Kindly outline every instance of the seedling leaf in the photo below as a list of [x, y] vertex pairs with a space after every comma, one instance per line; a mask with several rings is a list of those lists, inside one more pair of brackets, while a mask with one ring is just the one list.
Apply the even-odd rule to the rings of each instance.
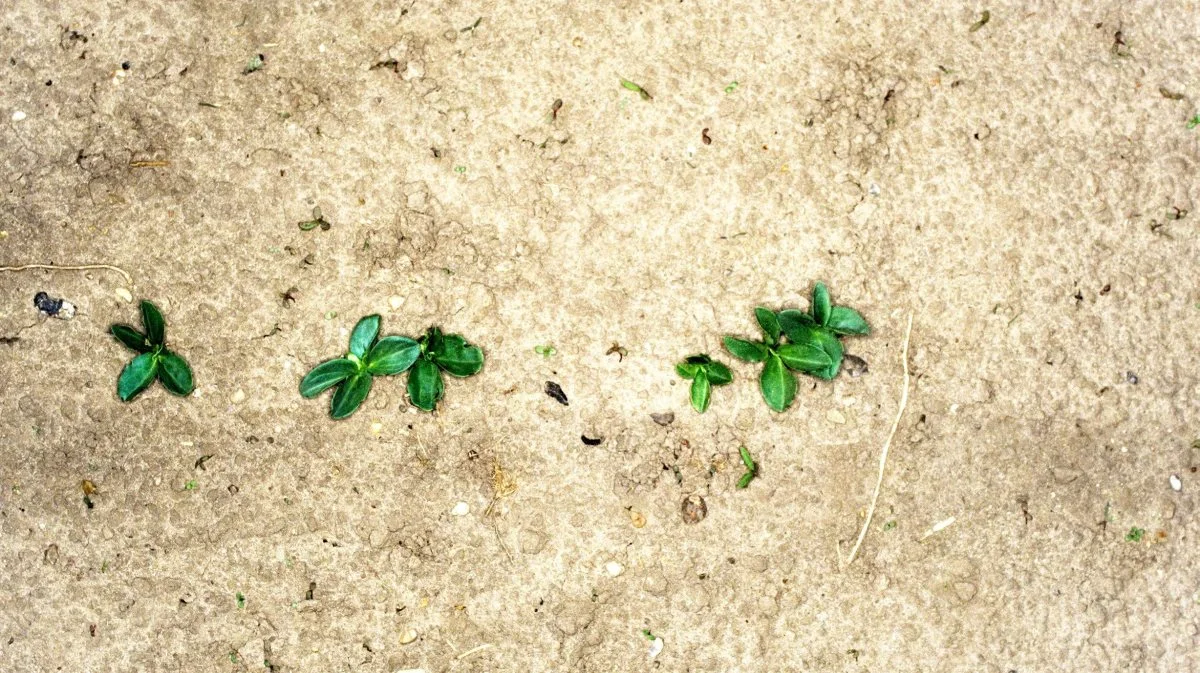
[[141, 315], [146, 334], [147, 339], [152, 346], [162, 346], [165, 342], [165, 321], [160, 311], [154, 304], [147, 300], [143, 300], [140, 304]]
[[687, 380], [695, 379], [701, 369], [701, 365], [684, 362], [675, 365], [675, 370], [679, 376]]
[[351, 334], [349, 348], [349, 352], [361, 359], [366, 357], [378, 335], [381, 319], [378, 314], [372, 314], [361, 319], [356, 325]]
[[831, 310], [828, 327], [837, 334], [850, 335], [867, 335], [871, 332], [869, 326], [864, 318], [856, 310], [843, 306], [835, 306]]
[[444, 391], [444, 384], [438, 366], [431, 360], [423, 357], [417, 360], [409, 372], [407, 386], [409, 396], [414, 406], [426, 411], [433, 411], [438, 401], [442, 398]]
[[777, 353], [785, 365], [790, 369], [806, 373], [813, 373], [827, 369], [833, 363], [830, 357], [820, 346], [810, 343], [789, 343], [781, 346], [777, 349]]
[[844, 351], [842, 344], [835, 334], [825, 329], [817, 329], [812, 331], [812, 340], [808, 343], [819, 347], [827, 354], [830, 360], [830, 365], [824, 369], [813, 373], [817, 377], [826, 380], [830, 380], [837, 376], [843, 357]]
[[760, 379], [760, 389], [765, 400], [770, 408], [777, 412], [781, 412], [787, 409], [794, 399], [797, 387], [797, 383], [794, 375], [784, 364], [780, 357], [774, 353], [770, 353], [767, 357]]
[[813, 318], [818, 325], [827, 326], [831, 311], [831, 303], [828, 291], [824, 284], [818, 282], [814, 287], [812, 295], [812, 303], [811, 310]]
[[311, 398], [336, 385], [358, 372], [358, 365], [345, 358], [338, 358], [321, 363], [312, 369], [300, 382], [300, 394], [305, 398]]
[[142, 353], [127, 364], [119, 376], [117, 389], [120, 400], [128, 402], [134, 398], [148, 387], [154, 380], [158, 364], [157, 356], [152, 353]]
[[755, 311], [757, 321], [767, 338], [766, 342], [772, 345], [779, 343], [781, 331], [781, 327], [776, 313], [766, 308], [758, 307]]
[[352, 414], [368, 396], [372, 385], [373, 377], [365, 371], [359, 371], [343, 382], [335, 392], [332, 398], [330, 414], [333, 419], [337, 420], [345, 418]]
[[711, 385], [707, 376], [703, 370], [697, 374], [693, 381], [690, 390], [690, 401], [693, 408], [700, 413], [704, 413], [707, 409], [709, 405], [711, 397]]
[[720, 362], [713, 361], [707, 366], [706, 371], [707, 377], [710, 383], [714, 386], [726, 385], [733, 380], [733, 375], [729, 368], [724, 364]]
[[748, 341], [729, 336], [725, 336], [723, 340], [725, 347], [731, 354], [740, 359], [751, 362], [762, 362], [767, 358], [768, 350], [766, 345], [761, 343]]
[[389, 336], [381, 339], [371, 348], [365, 360], [367, 371], [374, 375], [393, 375], [401, 373], [409, 369], [420, 355], [420, 346], [415, 340], [400, 336]]
[[110, 333], [119, 341], [128, 348], [139, 353], [145, 353], [150, 351], [151, 347], [148, 343], [145, 335], [135, 329], [131, 326], [124, 324], [115, 324], [110, 327]]
[[483, 366], [484, 358], [482, 351], [477, 347], [471, 345], [459, 334], [450, 334], [443, 337], [440, 349], [433, 352], [433, 357], [438, 366], [455, 377], [466, 377], [478, 373]]
[[777, 316], [779, 322], [783, 333], [789, 336], [789, 339], [795, 340], [791, 335], [795, 331], [803, 327], [811, 327], [815, 326], [815, 322], [810, 314], [796, 309], [788, 309], [780, 312]]
[[163, 350], [158, 361], [157, 375], [160, 381], [167, 390], [173, 394], [183, 396], [190, 395], [194, 388], [192, 372], [187, 362], [172, 351]]

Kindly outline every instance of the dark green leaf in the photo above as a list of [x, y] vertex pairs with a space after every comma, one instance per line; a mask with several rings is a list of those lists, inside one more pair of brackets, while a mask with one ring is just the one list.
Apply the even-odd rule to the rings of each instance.
[[739, 454], [741, 459], [747, 470], [752, 472], [757, 470], [757, 466], [748, 450], [745, 446], [739, 446]]
[[371, 389], [373, 378], [370, 374], [364, 371], [360, 371], [347, 379], [339, 386], [332, 397], [330, 414], [333, 419], [338, 420], [349, 416], [358, 408], [367, 397]]
[[795, 309], [787, 309], [779, 313], [777, 317], [783, 333], [790, 339], [795, 340], [791, 335], [795, 331], [805, 327], [813, 327], [815, 323], [811, 315], [805, 312]]
[[119, 377], [117, 390], [120, 399], [127, 402], [131, 400], [147, 388], [154, 381], [158, 363], [156, 355], [151, 353], [144, 353], [139, 355], [126, 365]]
[[164, 350], [160, 355], [157, 373], [159, 380], [167, 390], [173, 394], [183, 396], [190, 395], [194, 388], [192, 372], [187, 362], [181, 357], [172, 352]]
[[730, 383], [733, 379], [732, 373], [726, 365], [720, 362], [713, 361], [705, 368], [705, 372], [710, 383], [715, 386], [724, 385]]
[[758, 323], [767, 337], [766, 341], [771, 344], [777, 344], [779, 340], [781, 332], [780, 324], [776, 313], [766, 308], [759, 307], [755, 309], [755, 315]]
[[460, 334], [450, 334], [443, 337], [440, 349], [433, 352], [433, 358], [438, 365], [448, 373], [457, 377], [466, 377], [478, 373], [484, 364], [484, 355], [478, 347], [469, 344]]
[[409, 396], [414, 406], [427, 411], [432, 411], [443, 395], [444, 385], [440, 371], [437, 365], [427, 358], [419, 358], [409, 372], [407, 386]]
[[300, 382], [300, 394], [306, 398], [312, 398], [331, 387], [343, 381], [358, 372], [358, 365], [344, 357], [323, 362], [312, 369]]
[[140, 304], [141, 315], [146, 334], [147, 339], [151, 345], [163, 345], [165, 342], [165, 321], [160, 311], [154, 304], [144, 299]]
[[807, 373], [814, 373], [828, 368], [832, 363], [830, 356], [818, 345], [811, 343], [791, 343], [780, 346], [777, 352], [779, 356], [786, 366], [790, 369]]
[[693, 408], [700, 413], [704, 413], [709, 406], [711, 394], [711, 385], [705, 373], [702, 370], [695, 378], [692, 383], [690, 389], [690, 401]]
[[390, 336], [382, 338], [371, 348], [365, 360], [367, 370], [374, 375], [392, 375], [401, 373], [409, 368], [420, 355], [420, 346], [415, 340], [401, 336]]
[[835, 306], [831, 311], [828, 327], [838, 334], [866, 335], [870, 333], [869, 325], [861, 315], [853, 309], [841, 306]]
[[145, 336], [131, 326], [124, 324], [115, 324], [110, 327], [110, 333], [119, 341], [128, 348], [136, 352], [141, 353], [149, 352], [151, 348]]
[[737, 358], [747, 361], [754, 362], [762, 362], [767, 356], [768, 349], [766, 345], [758, 342], [753, 342], [740, 339], [734, 337], [726, 336], [723, 340], [726, 349]]
[[442, 331], [437, 327], [429, 327], [425, 335], [421, 337], [420, 342], [423, 348], [423, 353], [436, 353], [442, 349], [443, 337]]
[[769, 407], [775, 411], [781, 412], [787, 409], [794, 399], [797, 387], [797, 383], [794, 375], [783, 363], [779, 356], [773, 353], [767, 357], [760, 379], [760, 388], [763, 396]]
[[831, 308], [831, 303], [828, 291], [824, 284], [818, 282], [813, 288], [811, 312], [814, 319], [817, 324], [823, 326], [827, 324], [829, 319]]
[[381, 319], [378, 314], [372, 314], [361, 319], [354, 328], [350, 337], [349, 352], [359, 358], [365, 358], [377, 338]]
[[819, 347], [830, 357], [830, 365], [824, 369], [811, 373], [821, 379], [830, 380], [837, 376], [844, 354], [844, 350], [840, 341], [837, 336], [827, 329], [815, 329], [812, 334], [812, 340], [808, 342]]
[[696, 354], [687, 357], [685, 360], [686, 364], [706, 365], [712, 362], [711, 357], [706, 354]]
[[682, 378], [690, 380], [695, 378], [702, 368], [702, 365], [685, 362], [683, 363], [675, 364], [675, 370]]

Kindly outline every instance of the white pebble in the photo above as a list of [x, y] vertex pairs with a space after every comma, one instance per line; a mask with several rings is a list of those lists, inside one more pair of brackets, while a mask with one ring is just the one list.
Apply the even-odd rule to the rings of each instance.
[[459, 501], [454, 507], [451, 511], [451, 514], [455, 516], [464, 516], [470, 512], [470, 506], [465, 502]]
[[373, 422], [370, 429], [373, 434], [377, 435], [381, 434], [384, 425], [380, 422]]
[[612, 561], [605, 564], [605, 568], [609, 575], [613, 577], [620, 576], [624, 570], [624, 566], [618, 562]]
[[827, 419], [831, 422], [837, 424], [844, 424], [846, 420], [845, 416], [839, 411], [835, 409], [831, 409], [827, 414]]
[[1172, 474], [1169, 479], [1169, 482], [1172, 489], [1177, 492], [1182, 490], [1182, 482], [1179, 476]]
[[418, 635], [417, 630], [410, 628], [400, 634], [399, 641], [401, 645], [406, 645], [412, 643], [417, 639]]
[[649, 658], [653, 659], [659, 655], [664, 648], [664, 643], [662, 639], [656, 637], [651, 643], [649, 649]]
[[122, 287], [119, 287], [114, 290], [115, 295], [119, 298], [127, 303], [132, 302], [133, 297], [130, 291]]
[[389, 303], [392, 309], [397, 309], [401, 308], [404, 303], [404, 297], [397, 295], [395, 295], [389, 298]]
[[231, 397], [231, 401], [235, 404], [238, 404], [242, 402], [246, 399], [246, 394], [243, 390], [239, 389], [235, 391]]
[[25, 112], [18, 110], [13, 112], [11, 118], [13, 122], [19, 122], [24, 120], [28, 117]]

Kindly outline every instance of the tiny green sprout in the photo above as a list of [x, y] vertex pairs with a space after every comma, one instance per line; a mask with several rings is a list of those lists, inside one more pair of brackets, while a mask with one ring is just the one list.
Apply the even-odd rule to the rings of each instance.
[[756, 319], [765, 337], [760, 341], [752, 341], [730, 336], [724, 337], [724, 345], [729, 352], [741, 360], [764, 364], [760, 377], [760, 391], [771, 410], [782, 412], [793, 403], [797, 388], [795, 371], [829, 381], [837, 375], [845, 352], [838, 337], [846, 335], [868, 335], [870, 329], [864, 318], [856, 311], [847, 307], [832, 305], [828, 290], [822, 282], [814, 286], [810, 311], [786, 309], [777, 313], [761, 307], [755, 309]]
[[738, 481], [736, 485], [737, 489], [745, 489], [753, 479], [757, 476], [758, 470], [758, 465], [753, 459], [746, 446], [739, 446], [739, 453], [742, 461], [746, 468], [746, 471]]
[[622, 87], [628, 90], [638, 93], [643, 100], [652, 100], [651, 94], [639, 85], [629, 80], [621, 79], [620, 82]]
[[297, 226], [302, 231], [310, 231], [319, 227], [323, 231], [329, 230], [333, 225], [325, 219], [319, 206], [313, 208], [312, 213], [312, 219], [299, 222]]
[[239, 591], [235, 595], [236, 600], [236, 604], [239, 609], [244, 609], [246, 605], [246, 598], [243, 593]]
[[550, 344], [535, 346], [533, 350], [537, 354], [547, 358], [556, 355], [557, 351], [555, 347]]
[[739, 85], [739, 81], [731, 81], [724, 89], [725, 94], [731, 94], [737, 89]]
[[650, 629], [646, 628], [641, 630], [641, 634], [648, 640], [652, 641], [656, 639], [656, 636], [654, 636]]
[[693, 381], [690, 388], [690, 399], [692, 407], [699, 413], [704, 413], [710, 404], [711, 387], [725, 385], [731, 382], [733, 377], [732, 373], [726, 365], [713, 359], [706, 354], [697, 354], [688, 357], [682, 362], [675, 366], [676, 371], [682, 378]]
[[1128, 542], [1140, 542], [1143, 538], [1145, 531], [1143, 528], [1135, 527], [1131, 527], [1129, 531], [1125, 536], [1125, 540]]
[[1197, 114], [1187, 121], [1187, 127], [1189, 130], [1195, 128], [1200, 125], [1200, 114]]
[[467, 171], [467, 167], [463, 165], [456, 165], [453, 170], [459, 174], [465, 174]]
[[445, 334], [437, 327], [430, 327], [419, 340], [420, 354], [409, 373], [407, 386], [409, 397], [414, 406], [426, 411], [433, 411], [444, 393], [443, 371], [457, 378], [469, 377], [479, 372], [484, 364], [484, 355], [481, 349], [469, 343], [460, 334]]
[[336, 388], [331, 400], [330, 415], [335, 420], [348, 417], [366, 400], [372, 386], [373, 377], [399, 374], [409, 369], [421, 357], [422, 347], [416, 340], [401, 336], [378, 337], [381, 319], [377, 313], [363, 318], [357, 323], [350, 336], [348, 353], [343, 357], [323, 362], [311, 370], [300, 382], [300, 394], [306, 398], [312, 398], [330, 388]]
[[883, 525], [883, 531], [889, 531], [895, 529], [898, 523], [894, 520], [890, 520]]
[[138, 354], [122, 371], [118, 379], [117, 391], [121, 401], [129, 402], [151, 385], [156, 377], [168, 391], [175, 395], [184, 396], [191, 394], [194, 388], [192, 372], [188, 364], [183, 358], [165, 347], [165, 321], [159, 309], [151, 302], [144, 300], [139, 304], [145, 335], [128, 324], [112, 324], [108, 330], [118, 341]]
[[243, 70], [243, 74], [250, 74], [262, 69], [265, 64], [265, 56], [262, 54], [256, 54], [247, 64]]
[[184, 490], [190, 491], [198, 489], [198, 484], [196, 480], [188, 480], [184, 486]]

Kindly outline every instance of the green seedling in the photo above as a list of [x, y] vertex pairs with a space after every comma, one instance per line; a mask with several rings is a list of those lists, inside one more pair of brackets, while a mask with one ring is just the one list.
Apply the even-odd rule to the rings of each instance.
[[417, 407], [426, 411], [433, 411], [444, 393], [443, 371], [455, 377], [464, 378], [479, 373], [484, 363], [484, 356], [481, 349], [468, 343], [460, 334], [443, 334], [438, 327], [430, 327], [419, 340], [420, 354], [409, 374], [407, 387], [410, 400]]
[[1125, 536], [1125, 540], [1128, 542], [1140, 542], [1143, 538], [1145, 534], [1145, 530], [1137, 527], [1131, 527], [1129, 531]]
[[1191, 118], [1187, 122], [1187, 129], [1193, 129], [1200, 125], [1200, 114], [1196, 114]]
[[168, 391], [179, 396], [189, 395], [194, 390], [192, 370], [183, 358], [165, 347], [165, 321], [159, 309], [151, 302], [144, 300], [139, 304], [145, 334], [126, 324], [112, 324], [109, 331], [119, 342], [139, 354], [124, 367], [118, 379], [117, 390], [120, 399], [129, 402], [151, 385], [156, 377]]
[[714, 360], [706, 354], [697, 354], [688, 357], [682, 362], [675, 366], [676, 371], [682, 378], [693, 381], [690, 388], [690, 399], [692, 407], [699, 413], [704, 413], [709, 406], [711, 395], [711, 387], [725, 385], [731, 382], [733, 377], [729, 368], [724, 364]]
[[763, 341], [751, 341], [730, 336], [724, 338], [725, 348], [736, 357], [746, 361], [764, 364], [760, 379], [760, 390], [769, 407], [778, 412], [786, 410], [794, 399], [797, 387], [794, 371], [830, 381], [837, 375], [845, 352], [838, 337], [845, 335], [866, 335], [871, 331], [864, 318], [855, 310], [842, 306], [833, 306], [826, 286], [822, 282], [814, 286], [810, 311], [786, 309], [777, 313], [761, 307], [755, 309], [756, 318], [764, 334]]
[[746, 446], [740, 446], [739, 451], [740, 457], [747, 470], [738, 481], [736, 485], [737, 489], [745, 489], [753, 479], [757, 476], [758, 470], [758, 465], [753, 459]]
[[536, 345], [533, 350], [537, 354], [547, 358], [556, 355], [557, 351], [553, 345], [548, 344], [546, 345]]
[[621, 79], [620, 82], [622, 87], [628, 90], [636, 92], [644, 100], [652, 100], [651, 94], [639, 85], [629, 80]]
[[422, 353], [422, 346], [415, 340], [401, 336], [378, 337], [381, 319], [377, 313], [360, 319], [351, 333], [348, 353], [343, 357], [323, 362], [311, 370], [300, 382], [300, 394], [306, 398], [312, 398], [331, 388], [337, 387], [331, 399], [330, 416], [335, 420], [348, 417], [366, 400], [372, 386], [373, 377], [399, 374], [413, 366]]

